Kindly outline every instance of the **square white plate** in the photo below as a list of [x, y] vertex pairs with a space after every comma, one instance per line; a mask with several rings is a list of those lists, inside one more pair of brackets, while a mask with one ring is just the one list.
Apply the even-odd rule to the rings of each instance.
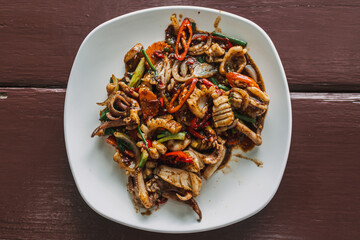
[[[102, 216], [122, 224], [136, 228], [155, 232], [182, 233], [196, 232], [219, 228], [240, 221], [253, 215], [265, 207], [275, 194], [282, 178], [286, 164], [290, 145], [292, 123], [290, 97], [286, 77], [278, 54], [270, 38], [259, 26], [244, 18], [218, 10], [198, 7], [177, 6], [148, 9], [123, 15], [106, 22], [94, 29], [84, 40], [78, 52], [70, 74], [66, 96], [64, 115], [64, 126], [66, 146], [69, 161], [76, 184], [82, 197], [91, 208]], [[173, 12], [195, 20], [199, 29], [209, 31], [214, 31], [213, 24], [217, 16], [221, 16], [220, 27], [224, 34], [246, 40], [250, 54], [261, 71], [270, 100], [270, 104], [262, 134], [263, 144], [247, 154], [264, 162], [264, 168], [259, 168], [248, 160], [231, 161], [225, 171], [218, 171], [208, 182], [204, 181], [200, 196], [196, 198], [203, 214], [203, 220], [199, 223], [195, 214], [189, 206], [170, 201], [149, 216], [143, 216], [135, 212], [132, 201], [126, 189], [127, 177], [112, 160], [113, 148], [107, 145], [103, 138], [90, 138], [92, 132], [100, 123], [97, 117], [101, 108], [94, 103], [107, 99], [105, 87], [112, 73], [121, 78], [124, 73], [123, 55], [136, 43], [141, 42], [145, 47], [156, 41], [164, 40], [164, 31], [170, 22], [169, 18]]]

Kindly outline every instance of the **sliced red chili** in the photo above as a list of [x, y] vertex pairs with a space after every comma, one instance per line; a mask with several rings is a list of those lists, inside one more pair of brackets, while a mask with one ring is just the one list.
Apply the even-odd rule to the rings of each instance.
[[202, 79], [200, 80], [202, 84], [203, 83], [206, 87], [217, 86], [215, 84], [206, 79]]
[[197, 132], [192, 128], [191, 127], [187, 127], [188, 132], [194, 136], [198, 138], [203, 139], [206, 137]]
[[187, 156], [184, 152], [180, 151], [177, 151], [173, 152], [169, 152], [164, 155], [166, 157], [172, 156], [181, 157], [187, 158]]
[[249, 87], [255, 87], [259, 89], [261, 89], [260, 88], [256, 82], [251, 78], [245, 75], [239, 73], [233, 72], [228, 72], [226, 75], [226, 77], [231, 87], [237, 87], [235, 83], [238, 82], [246, 84]]
[[202, 35], [196, 34], [198, 35], [194, 35], [192, 38], [192, 41], [205, 41], [209, 35], [205, 35], [201, 34]]
[[[191, 24], [188, 18], [185, 18], [182, 23], [179, 29], [179, 30], [175, 47], [175, 55], [176, 59], [180, 61], [184, 60], [190, 46], [192, 40], [192, 36], [193, 34]], [[183, 48], [183, 51], [180, 55], [179, 50], [179, 44], [181, 43]], [[186, 40], [186, 28], [188, 31], [188, 37]]]
[[195, 129], [198, 127], [198, 122], [199, 118], [198, 117], [194, 117], [196, 118], [193, 118], [190, 124], [191, 127]]
[[192, 157], [187, 156], [184, 152], [180, 151], [176, 151], [174, 152], [170, 152], [165, 154], [164, 157], [176, 157], [175, 160], [175, 161], [179, 161], [187, 163], [192, 163], [193, 161]]
[[[170, 113], [174, 113], [180, 109], [184, 104], [194, 90], [198, 81], [198, 79], [196, 78], [192, 78], [188, 80], [183, 84], [181, 86], [177, 91], [173, 98], [171, 100], [169, 104], [168, 112]], [[185, 96], [180, 99], [179, 98], [179, 102], [177, 106], [174, 106], [175, 100], [180, 96], [184, 95], [185, 94]], [[189, 90], [186, 89], [187, 85], [188, 85], [190, 84]]]
[[164, 103], [164, 101], [162, 97], [160, 99], [159, 97], [160, 106], [163, 107]]
[[189, 65], [193, 65], [195, 63], [195, 59], [193, 57], [189, 57], [188, 59], [187, 57], [186, 64]]
[[[152, 143], [151, 140], [147, 139], [146, 142], [149, 148], [152, 147]], [[145, 149], [146, 147], [146, 146], [143, 142], [142, 145]]]
[[200, 128], [202, 128], [208, 125], [205, 124], [209, 124], [209, 121], [208, 121], [212, 115], [211, 110], [207, 112], [207, 113], [201, 122], [198, 123], [199, 119], [196, 117], [192, 120], [190, 124], [191, 128], [195, 129], [193, 130]]

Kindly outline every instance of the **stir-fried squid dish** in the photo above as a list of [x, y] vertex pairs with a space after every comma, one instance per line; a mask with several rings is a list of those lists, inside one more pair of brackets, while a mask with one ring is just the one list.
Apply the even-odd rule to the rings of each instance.
[[172, 15], [170, 24], [165, 31], [165, 40], [153, 43], [145, 49], [139, 42], [127, 52], [124, 58], [125, 74], [121, 79], [112, 75], [106, 89], [108, 97], [104, 102], [97, 104], [104, 107], [100, 112], [100, 126], [95, 129], [91, 136], [107, 136], [106, 141], [116, 149], [113, 159], [128, 175], [127, 187], [137, 210], [148, 211], [157, 208], [171, 199], [187, 204], [193, 209], [201, 221], [202, 213], [195, 199], [200, 193], [203, 181], [209, 179], [216, 171], [227, 163], [233, 148], [240, 148], [247, 151], [262, 143], [261, 133], [270, 98], [265, 92], [264, 84], [260, 73], [247, 51], [246, 42], [215, 32], [206, 32], [197, 29], [195, 22], [191, 19], [185, 18], [180, 25], [175, 15]]

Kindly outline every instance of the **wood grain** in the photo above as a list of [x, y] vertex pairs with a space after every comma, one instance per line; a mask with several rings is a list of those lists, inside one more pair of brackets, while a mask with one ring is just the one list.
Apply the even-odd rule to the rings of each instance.
[[[283, 180], [275, 197], [266, 208], [256, 215], [240, 223], [218, 230], [202, 233], [192, 234], [190, 239], [356, 239], [360, 234], [359, 228], [360, 176], [359, 146], [360, 138], [360, 94], [330, 94], [296, 93], [292, 95], [293, 117], [293, 133], [291, 151]], [[65, 89], [11, 88], [0, 88], [0, 123], [1, 127], [0, 150], [0, 239], [168, 239], [183, 239], [185, 235], [174, 235], [150, 233], [132, 229], [112, 222], [98, 215], [86, 205], [79, 195], [70, 171], [65, 150], [63, 131], [63, 105], [65, 94]]]
[[[248, 18], [258, 24], [269, 34], [278, 50], [286, 71], [291, 91], [300, 91], [360, 92], [360, 69], [358, 65], [360, 61], [360, 8], [360, 2], [353, 0], [334, 2], [317, 0], [300, 2], [293, 0], [269, 1], [265, 0], [257, 1], [246, 0], [242, 1], [224, 1], [208, 0], [195, 3], [196, 5], [220, 9]], [[168, 5], [194, 5], [193, 1], [187, 0], [147, 1], [143, 0], [137, 1], [114, 0], [96, 1], [73, 1], [65, 0], [47, 1], [43, 0], [25, 1], [14, 0], [10, 1], [0, 0], [0, 70], [1, 75], [0, 86], [7, 87], [17, 86], [40, 87], [65, 87], [76, 52], [86, 35], [96, 26], [107, 20], [126, 13], [150, 7]]]

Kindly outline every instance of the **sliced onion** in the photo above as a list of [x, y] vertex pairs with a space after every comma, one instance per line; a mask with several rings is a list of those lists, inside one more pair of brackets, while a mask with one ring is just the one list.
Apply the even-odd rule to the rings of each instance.
[[250, 65], [246, 65], [244, 69], [249, 76], [254, 80], [257, 82], [257, 74], [254, 68]]
[[127, 135], [120, 132], [114, 132], [114, 136], [121, 141], [125, 143], [124, 145], [128, 146], [134, 153], [135, 157], [135, 170], [139, 164], [140, 160], [140, 152], [134, 141]]

